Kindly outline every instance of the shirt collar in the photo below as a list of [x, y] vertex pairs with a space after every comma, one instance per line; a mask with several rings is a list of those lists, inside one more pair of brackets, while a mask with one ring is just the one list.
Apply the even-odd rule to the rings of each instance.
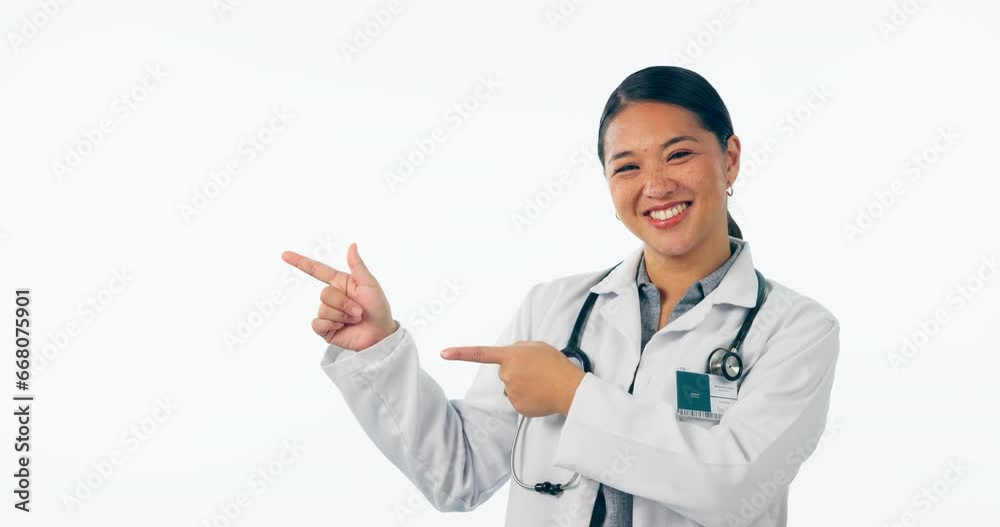
[[[729, 259], [720, 269], [728, 264], [728, 268], [712, 278], [720, 281], [710, 290], [705, 292], [706, 296], [714, 292], [712, 303], [727, 303], [751, 308], [756, 304], [757, 282], [749, 242], [730, 236], [730, 244], [736, 243], [740, 246], [738, 253], [735, 249]], [[640, 262], [643, 255], [643, 246], [641, 245], [629, 253], [617, 267], [588, 291], [600, 294], [611, 292], [621, 295], [629, 288], [636, 288], [636, 279]], [[701, 280], [709, 280], [708, 276]]]
[[[746, 242], [738, 238], [730, 237], [729, 243], [731, 251], [730, 257], [716, 269], [709, 274], [692, 284], [683, 297], [684, 298], [692, 298], [700, 300], [713, 291], [721, 282], [729, 269], [738, 257], [742, 249]], [[638, 270], [636, 278], [637, 285], [641, 288], [655, 288], [655, 284], [651, 282], [646, 269], [644, 256], [641, 256], [638, 266]]]

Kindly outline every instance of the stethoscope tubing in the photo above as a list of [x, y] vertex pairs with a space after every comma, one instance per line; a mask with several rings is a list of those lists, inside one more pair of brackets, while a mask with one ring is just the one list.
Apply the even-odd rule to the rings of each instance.
[[[580, 474], [576, 471], [566, 483], [556, 484], [546, 481], [533, 485], [526, 483], [518, 476], [515, 465], [517, 454], [518, 439], [528, 418], [521, 414], [512, 443], [510, 462], [510, 470], [512, 478], [517, 484], [523, 488], [553, 495], [558, 495], [564, 490], [575, 485], [579, 479]], [[590, 293], [579, 313], [567, 346], [561, 351], [569, 358], [578, 360], [582, 369], [587, 373], [591, 373], [593, 368], [588, 356], [579, 347], [580, 338], [587, 318], [596, 300], [596, 293]], [[735, 355], [740, 364], [736, 378], [724, 375], [731, 380], [735, 380], [744, 374], [740, 350], [741, 346], [765, 298], [765, 280], [761, 273], [755, 269], [758, 286], [758, 290], [755, 305], [747, 315], [737, 335], [728, 351], [724, 348], [715, 350]], [[715, 351], [709, 357], [708, 369], [713, 371], [713, 358]], [[619, 264], [615, 265], [601, 279], [607, 276]]]

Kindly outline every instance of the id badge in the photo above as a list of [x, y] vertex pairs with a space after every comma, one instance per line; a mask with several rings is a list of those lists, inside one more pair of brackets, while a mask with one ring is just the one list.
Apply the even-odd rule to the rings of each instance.
[[727, 408], [737, 400], [737, 382], [729, 380], [719, 375], [692, 372], [684, 370], [677, 370], [676, 375], [677, 397], [677, 410], [678, 416], [702, 419], [718, 422]]

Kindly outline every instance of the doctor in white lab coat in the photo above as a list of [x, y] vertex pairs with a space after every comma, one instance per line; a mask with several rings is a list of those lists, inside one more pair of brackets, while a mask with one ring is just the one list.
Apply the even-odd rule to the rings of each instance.
[[[605, 268], [534, 284], [493, 345], [456, 347], [441, 352], [446, 359], [482, 362], [466, 397], [452, 401], [422, 368], [412, 334], [394, 319], [384, 293], [352, 244], [347, 255], [349, 274], [289, 251], [282, 258], [329, 285], [320, 292], [321, 306], [311, 328], [329, 344], [320, 365], [342, 393], [359, 423], [385, 456], [409, 478], [436, 509], [464, 512], [477, 507], [510, 481], [511, 447], [519, 415], [534, 417], [522, 431], [515, 462], [521, 480], [563, 482], [578, 471], [579, 482], [555, 496], [510, 485], [507, 526], [786, 526], [789, 485], [823, 433], [839, 348], [837, 319], [816, 301], [765, 276], [767, 296], [741, 349], [745, 372], [738, 381], [737, 399], [717, 421], [678, 417], [676, 371], [705, 372], [709, 352], [730, 345], [758, 293], [750, 247], [727, 212], [727, 198], [738, 175], [741, 145], [718, 93], [699, 75], [683, 68], [660, 66], [641, 70], [627, 77], [608, 99], [599, 127], [598, 152], [618, 218], [643, 243], [625, 256], [611, 257]], [[643, 348], [636, 276], [641, 260], [662, 298], [657, 330]], [[585, 373], [562, 354], [583, 301], [592, 292], [598, 295], [579, 344], [594, 364], [594, 372]], [[679, 316], [667, 323], [682, 297], [731, 257], [730, 241], [743, 244], [718, 286]], [[629, 514], [592, 519], [600, 485], [607, 491], [631, 494]], [[601, 280], [610, 266], [622, 262]]]

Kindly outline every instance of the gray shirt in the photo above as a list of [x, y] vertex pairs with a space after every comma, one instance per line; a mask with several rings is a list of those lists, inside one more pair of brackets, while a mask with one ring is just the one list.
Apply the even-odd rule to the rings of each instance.
[[[599, 488], [591, 521], [591, 527], [632, 527], [632, 495], [601, 484]], [[644, 255], [640, 260], [637, 271], [636, 280], [639, 296], [641, 324], [641, 353], [651, 338], [658, 330], [661, 306], [661, 298], [658, 288], [650, 280], [646, 270]], [[692, 284], [673, 310], [667, 323], [671, 322], [694, 306], [718, 286], [746, 243], [744, 240], [729, 236], [731, 256], [719, 267], [708, 275]]]

